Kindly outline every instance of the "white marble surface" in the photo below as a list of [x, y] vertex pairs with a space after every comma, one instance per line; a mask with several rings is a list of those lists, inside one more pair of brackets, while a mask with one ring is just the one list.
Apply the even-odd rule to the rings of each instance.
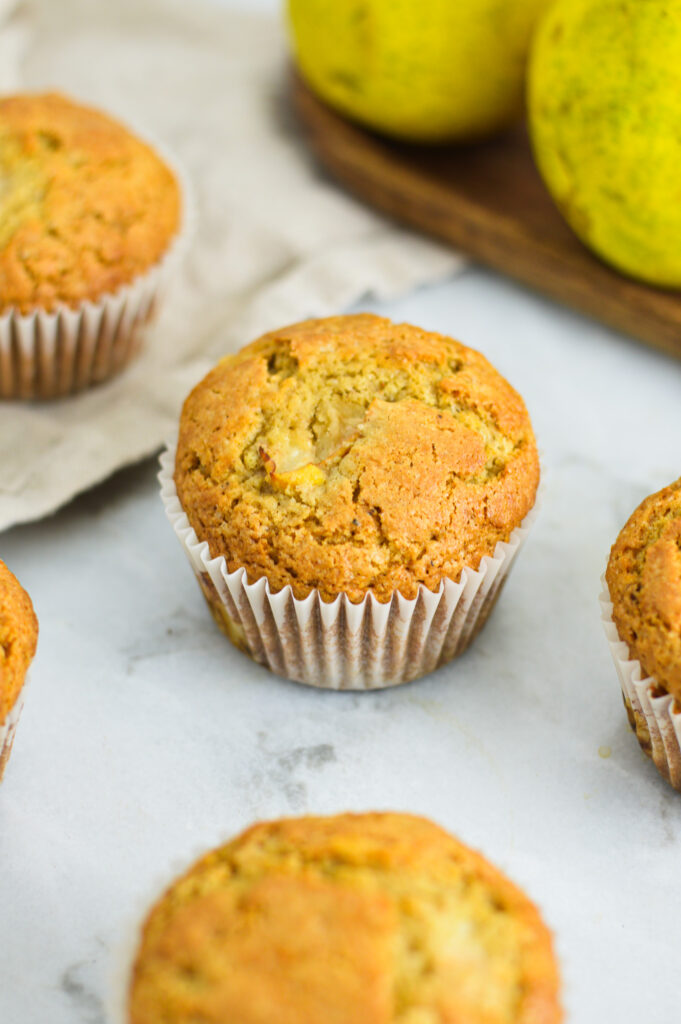
[[[375, 309], [450, 333], [485, 352], [526, 396], [543, 454], [545, 489], [541, 515], [490, 622], [466, 656], [419, 683], [373, 695], [325, 694], [276, 679], [241, 655], [216, 631], [161, 508], [151, 462], [121, 474], [49, 521], [0, 535], [0, 552], [32, 593], [41, 623], [40, 645], [13, 754], [0, 794], [0, 1024], [110, 1024], [119, 983], [121, 952], [156, 890], [200, 851], [263, 816], [390, 807], [431, 815], [504, 868], [538, 901], [557, 937], [569, 1020], [575, 1024], [671, 1024], [679, 1018], [675, 956], [681, 936], [676, 889], [681, 843], [681, 799], [658, 777], [629, 732], [598, 614], [599, 579], [610, 544], [627, 515], [645, 494], [679, 476], [681, 366], [486, 273], [472, 269], [458, 279]], [[248, 6], [273, 9], [277, 0], [248, 0]]]
[[393, 807], [428, 814], [483, 851], [532, 893], [556, 934], [570, 1021], [669, 1024], [678, 1018], [678, 982], [673, 956], [681, 934], [676, 893], [681, 837], [681, 798], [660, 780], [628, 729], [598, 614], [599, 579], [610, 542], [638, 500], [679, 474], [681, 367], [485, 272], [470, 269], [462, 277], [379, 308], [390, 315], [452, 333], [484, 351], [526, 396], [543, 452], [546, 485], [542, 513], [491, 620], [467, 655], [423, 681], [374, 695], [326, 694], [277, 679], [239, 653], [217, 632], [162, 511], [151, 462], [120, 475], [47, 522], [0, 535], [0, 551], [34, 596], [42, 634], [23, 719], [0, 796], [0, 1015], [1, 1024], [105, 1024], [122, 944], [160, 885], [203, 849], [265, 815]]

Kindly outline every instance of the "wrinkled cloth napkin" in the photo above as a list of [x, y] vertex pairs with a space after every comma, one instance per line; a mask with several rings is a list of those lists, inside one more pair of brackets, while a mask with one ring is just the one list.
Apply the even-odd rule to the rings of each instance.
[[[18, 71], [18, 86], [29, 89], [57, 88], [105, 109], [164, 143], [185, 170], [192, 190], [196, 217], [192, 241], [159, 317], [148, 333], [143, 354], [119, 379], [76, 397], [47, 404], [0, 403], [0, 529], [46, 515], [120, 467], [153, 453], [174, 430], [183, 398], [221, 354], [237, 348], [264, 331], [309, 316], [337, 313], [369, 293], [386, 298], [454, 272], [462, 264], [457, 254], [399, 228], [351, 198], [324, 175], [308, 152], [286, 99], [287, 63], [284, 30], [276, 19], [226, 10], [205, 2], [173, 0], [29, 0], [18, 10], [19, 23], [0, 30], [0, 54], [23, 37], [26, 49]], [[1, 87], [10, 89], [13, 73], [8, 63], [1, 76]]]

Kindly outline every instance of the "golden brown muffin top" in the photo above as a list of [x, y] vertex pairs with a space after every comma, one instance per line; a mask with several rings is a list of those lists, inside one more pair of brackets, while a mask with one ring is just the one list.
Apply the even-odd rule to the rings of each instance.
[[180, 194], [174, 175], [152, 149], [107, 115], [72, 101], [57, 93], [8, 96], [0, 100], [0, 311], [13, 307], [26, 314], [36, 307], [50, 311], [61, 303], [73, 306], [115, 290], [147, 270], [161, 258], [180, 223]]
[[634, 512], [620, 533], [612, 548], [606, 574], [606, 579], [613, 607], [613, 618], [620, 637], [628, 645], [631, 658], [639, 660], [645, 675], [653, 676], [660, 686], [681, 702], [681, 480], [646, 498]]
[[259, 824], [201, 859], [154, 906], [144, 926], [129, 992], [129, 1024], [226, 1024], [551, 1024], [561, 1021], [558, 974], [549, 933], [531, 901], [481, 856], [426, 819], [401, 814], [372, 814], [308, 817]]
[[0, 560], [0, 726], [4, 722], [15, 703], [23, 684], [27, 671], [35, 653], [38, 634], [38, 624], [30, 598], [4, 563]]
[[358, 602], [370, 589], [379, 600], [387, 600], [396, 589], [408, 598], [415, 596], [421, 582], [434, 591], [445, 576], [457, 580], [464, 566], [474, 567], [518, 526], [533, 505], [540, 471], [532, 427], [522, 399], [482, 355], [445, 336], [366, 314], [307, 321], [268, 334], [221, 361], [189, 395], [181, 416], [175, 477], [180, 501], [199, 539], [208, 542], [212, 556], [224, 555], [230, 571], [244, 566], [251, 582], [264, 576], [275, 591], [289, 584], [298, 598], [317, 588], [328, 601], [342, 591]]

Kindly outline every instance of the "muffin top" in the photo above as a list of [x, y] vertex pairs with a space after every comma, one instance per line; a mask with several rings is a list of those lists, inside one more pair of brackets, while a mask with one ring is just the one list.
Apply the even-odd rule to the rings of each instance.
[[658, 492], [646, 498], [634, 512], [622, 530], [612, 548], [606, 574], [606, 579], [613, 607], [613, 619], [621, 639], [627, 643], [631, 658], [639, 660], [645, 675], [653, 676], [661, 687], [681, 702], [681, 479]]
[[558, 974], [549, 933], [530, 900], [482, 857], [427, 820], [402, 814], [363, 814], [321, 818], [310, 817], [259, 824], [197, 862], [154, 906], [144, 927], [129, 991], [129, 1024], [225, 1024], [433, 1024], [554, 1024], [562, 1019], [558, 995]]
[[15, 703], [23, 684], [28, 668], [36, 650], [38, 631], [38, 624], [30, 598], [4, 563], [0, 560], [0, 726], [4, 722]]
[[15, 308], [25, 314], [37, 307], [51, 312], [59, 303], [74, 306], [84, 300], [95, 299], [133, 280], [160, 259], [180, 223], [180, 194], [174, 175], [152, 149], [107, 115], [55, 94], [13, 95], [0, 100], [0, 310]]
[[464, 566], [474, 567], [518, 526], [533, 505], [540, 472], [535, 440], [524, 402], [482, 355], [447, 337], [367, 314], [306, 321], [268, 334], [221, 361], [189, 395], [181, 417], [175, 476], [179, 499], [199, 539], [208, 543], [212, 556], [224, 555], [230, 572], [244, 566], [251, 582], [265, 576], [275, 592], [289, 583], [296, 597], [304, 597], [315, 587], [326, 601], [343, 592], [357, 602], [370, 590], [381, 601], [398, 589], [406, 598], [415, 597], [420, 583], [435, 591], [443, 578], [458, 579]]

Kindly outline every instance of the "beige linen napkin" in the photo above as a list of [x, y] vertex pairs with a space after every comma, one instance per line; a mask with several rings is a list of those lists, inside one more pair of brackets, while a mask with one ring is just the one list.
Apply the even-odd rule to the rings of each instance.
[[22, 7], [29, 43], [22, 70], [22, 86], [31, 89], [58, 88], [110, 111], [164, 142], [186, 169], [197, 212], [194, 239], [161, 316], [149, 333], [144, 354], [124, 375], [109, 384], [70, 399], [48, 404], [0, 403], [0, 529], [45, 515], [120, 467], [155, 452], [174, 427], [184, 395], [220, 355], [241, 346], [262, 331], [308, 316], [341, 311], [364, 295], [393, 296], [423, 282], [450, 274], [462, 264], [459, 257], [439, 246], [400, 229], [344, 194], [323, 174], [307, 152], [286, 99], [286, 50], [283, 29], [274, 19], [232, 12], [203, 2], [172, 0], [33, 0]]

